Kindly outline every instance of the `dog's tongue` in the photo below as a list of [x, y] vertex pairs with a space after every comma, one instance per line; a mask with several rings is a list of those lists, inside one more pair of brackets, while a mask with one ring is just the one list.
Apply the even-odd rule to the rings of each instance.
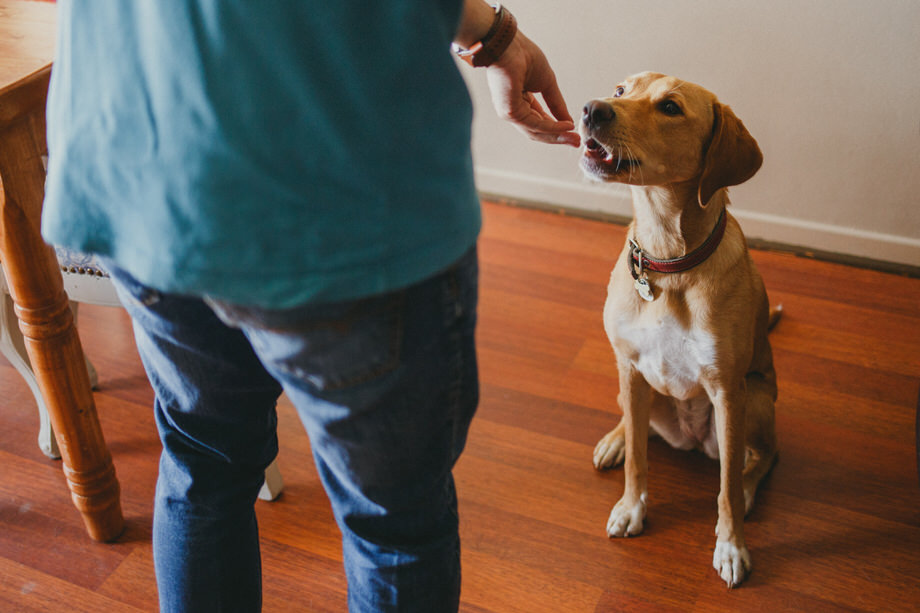
[[590, 138], [585, 141], [585, 153], [593, 159], [602, 161], [607, 164], [612, 164], [616, 161], [612, 152], [608, 153], [605, 149], [599, 142], [592, 138]]

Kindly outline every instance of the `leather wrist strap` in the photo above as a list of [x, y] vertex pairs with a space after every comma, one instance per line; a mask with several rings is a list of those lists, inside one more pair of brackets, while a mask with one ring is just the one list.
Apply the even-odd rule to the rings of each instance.
[[495, 18], [489, 30], [483, 38], [466, 50], [459, 50], [456, 54], [473, 67], [483, 67], [491, 65], [498, 60], [511, 43], [517, 31], [517, 25], [514, 16], [504, 6], [498, 5]]

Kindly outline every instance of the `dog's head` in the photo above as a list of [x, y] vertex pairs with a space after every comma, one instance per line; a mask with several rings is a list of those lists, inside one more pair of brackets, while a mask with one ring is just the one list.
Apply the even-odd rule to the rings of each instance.
[[646, 72], [631, 77], [617, 86], [611, 98], [592, 100], [585, 105], [581, 125], [584, 148], [581, 164], [585, 174], [594, 179], [638, 185], [663, 185], [698, 181], [699, 204], [704, 207], [718, 189], [742, 183], [752, 177], [762, 165], [762, 155], [756, 142], [729, 107], [720, 103], [713, 94], [700, 86], [661, 74]]

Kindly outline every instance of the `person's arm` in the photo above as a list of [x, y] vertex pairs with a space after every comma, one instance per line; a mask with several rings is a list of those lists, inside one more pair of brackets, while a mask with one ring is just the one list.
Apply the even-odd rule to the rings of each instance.
[[[488, 57], [487, 79], [496, 112], [534, 140], [548, 143], [567, 144], [576, 147], [580, 145], [580, 137], [574, 130], [574, 122], [568, 112], [554, 73], [540, 48], [514, 27], [512, 39], [496, 58]], [[497, 25], [495, 8], [482, 0], [465, 0], [462, 21], [455, 37], [455, 43], [464, 49], [472, 49], [487, 36], [491, 38], [498, 33], [492, 26]], [[544, 108], [534, 94], [540, 94], [548, 109]], [[512, 31], [507, 26], [504, 33]]]

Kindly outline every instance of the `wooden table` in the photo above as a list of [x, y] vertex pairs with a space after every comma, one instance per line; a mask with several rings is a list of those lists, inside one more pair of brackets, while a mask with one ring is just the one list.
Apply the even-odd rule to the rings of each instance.
[[48, 408], [63, 460], [63, 469], [76, 507], [81, 513], [88, 532], [93, 539], [104, 541], [116, 539], [124, 529], [118, 481], [100, 427], [81, 348], [54, 252], [40, 237], [40, 220], [43, 197], [44, 170], [41, 158], [46, 152], [45, 129], [45, 105], [55, 38], [55, 5], [17, 0], [0, 0], [0, 256], [32, 365]]

